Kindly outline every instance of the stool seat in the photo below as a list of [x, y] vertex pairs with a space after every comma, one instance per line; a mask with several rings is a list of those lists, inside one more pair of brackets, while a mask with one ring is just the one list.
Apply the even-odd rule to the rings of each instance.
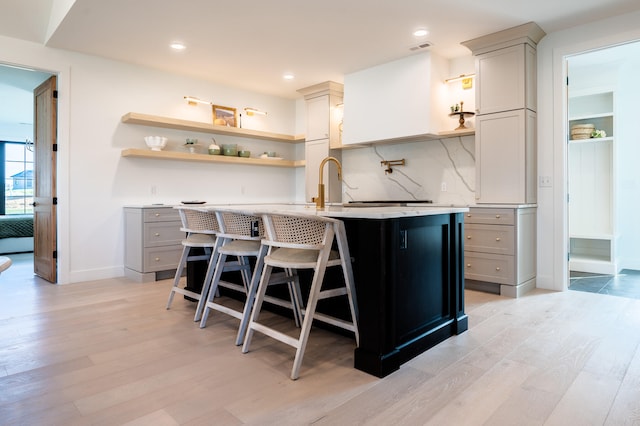
[[[319, 253], [319, 250], [307, 250], [288, 248], [274, 248], [269, 256], [267, 256], [265, 260], [269, 262], [272, 266], [302, 269], [310, 269], [316, 266]], [[331, 250], [329, 257], [327, 266], [337, 266], [340, 262], [340, 256], [338, 252], [334, 250]]]
[[182, 241], [182, 246], [197, 247], [202, 247], [200, 248], [209, 247], [214, 247], [216, 240], [216, 236], [208, 234], [189, 234], [187, 238]]

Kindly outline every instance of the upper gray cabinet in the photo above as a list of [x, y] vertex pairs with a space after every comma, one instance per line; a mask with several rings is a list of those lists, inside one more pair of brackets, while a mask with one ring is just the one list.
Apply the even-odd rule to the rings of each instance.
[[476, 114], [486, 114], [521, 109], [528, 109], [535, 112], [537, 110], [536, 103], [536, 50], [528, 44], [521, 44], [501, 49], [478, 55], [476, 59], [476, 72], [478, 79], [476, 94]]

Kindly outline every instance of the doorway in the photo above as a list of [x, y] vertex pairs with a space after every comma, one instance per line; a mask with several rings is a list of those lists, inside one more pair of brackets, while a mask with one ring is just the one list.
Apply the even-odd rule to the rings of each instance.
[[640, 249], [636, 243], [640, 237], [640, 228], [633, 216], [640, 203], [640, 181], [635, 160], [640, 154], [637, 142], [633, 109], [640, 93], [634, 79], [640, 72], [640, 42], [632, 42], [567, 57], [568, 88], [567, 93], [568, 132], [567, 165], [569, 266], [569, 289], [640, 298]]
[[[48, 187], [55, 184], [55, 159], [51, 161], [52, 167], [45, 167], [42, 174], [42, 165], [47, 165], [47, 152], [53, 149], [51, 145], [35, 144], [34, 132], [47, 143], [55, 138], [55, 127], [56, 121], [55, 104], [47, 100], [48, 93], [56, 88], [55, 77], [51, 73], [38, 71], [21, 67], [0, 64], [0, 96], [4, 101], [0, 107], [0, 140], [12, 142], [14, 146], [20, 146], [32, 159], [32, 164], [24, 174], [35, 175], [36, 179], [31, 178], [28, 182], [38, 181]], [[34, 215], [40, 218], [35, 225], [31, 244], [25, 245], [23, 241], [30, 238], [18, 238], [3, 240], [3, 252], [12, 253], [33, 250], [35, 245], [43, 246], [43, 241], [50, 246], [50, 238], [42, 239], [43, 235], [50, 235], [52, 229], [54, 233], [56, 226], [55, 215], [46, 220], [40, 212]], [[42, 254], [33, 259], [34, 272], [52, 282], [56, 283], [56, 276], [54, 267], [55, 261], [47, 263], [42, 261]], [[43, 187], [37, 183], [31, 187], [30, 202], [28, 213], [34, 214], [40, 207], [36, 207], [37, 191], [42, 192]], [[52, 259], [56, 251], [49, 249], [43, 251], [36, 248], [36, 253], [48, 253]], [[3, 175], [5, 182], [15, 183], [13, 176]], [[54, 107], [46, 106], [49, 110], [42, 114], [43, 106], [48, 104]], [[43, 274], [43, 263], [48, 265], [47, 272]], [[34, 122], [35, 117], [39, 117], [40, 125]], [[5, 194], [8, 187], [5, 184]], [[15, 192], [13, 186], [10, 191]], [[29, 186], [25, 184], [23, 189]]]

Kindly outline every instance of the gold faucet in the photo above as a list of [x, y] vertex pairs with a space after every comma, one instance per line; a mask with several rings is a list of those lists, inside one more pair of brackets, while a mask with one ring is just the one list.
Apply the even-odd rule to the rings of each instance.
[[316, 203], [316, 208], [320, 209], [325, 207], [325, 192], [323, 180], [323, 169], [326, 163], [332, 160], [336, 165], [338, 169], [338, 179], [341, 180], [342, 171], [342, 167], [338, 159], [334, 157], [325, 157], [321, 162], [319, 167], [318, 196], [311, 199]]

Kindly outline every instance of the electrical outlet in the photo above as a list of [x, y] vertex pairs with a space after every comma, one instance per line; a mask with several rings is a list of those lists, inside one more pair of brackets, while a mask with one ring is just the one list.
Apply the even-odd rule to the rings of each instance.
[[447, 184], [446, 182], [442, 182], [441, 185], [441, 192], [446, 192], [447, 190]]
[[551, 177], [549, 176], [539, 176], [539, 187], [550, 187], [552, 186], [551, 181]]

